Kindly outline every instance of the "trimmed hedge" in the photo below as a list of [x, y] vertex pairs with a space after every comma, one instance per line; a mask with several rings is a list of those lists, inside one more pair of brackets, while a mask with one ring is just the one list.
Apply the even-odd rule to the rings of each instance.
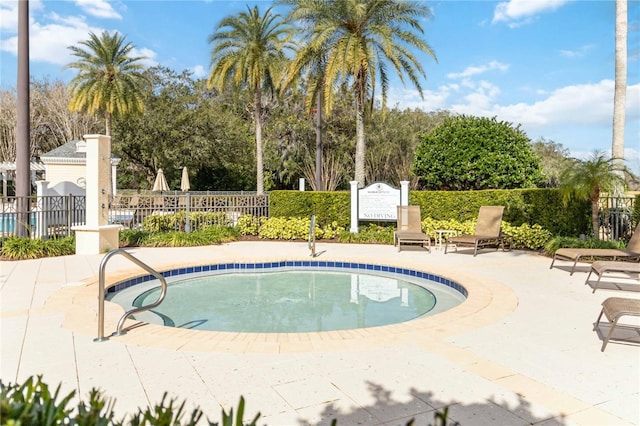
[[[588, 201], [570, 201], [566, 207], [562, 201], [560, 191], [556, 189], [517, 189], [511, 190], [457, 191], [410, 191], [408, 203], [420, 206], [422, 218], [434, 218], [440, 220], [455, 220], [461, 222], [477, 218], [479, 207], [483, 205], [505, 205], [504, 220], [515, 226], [519, 226], [523, 224], [538, 225], [556, 235], [576, 236], [590, 233], [590, 205]], [[271, 191], [270, 196], [270, 217], [309, 217], [314, 214], [319, 225], [335, 222], [340, 226], [350, 228], [350, 195], [349, 191], [331, 192]], [[640, 212], [639, 201], [636, 201], [636, 212]]]

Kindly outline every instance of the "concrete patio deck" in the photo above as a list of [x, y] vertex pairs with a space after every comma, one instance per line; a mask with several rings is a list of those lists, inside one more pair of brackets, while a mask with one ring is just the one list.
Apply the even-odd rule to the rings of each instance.
[[[549, 269], [550, 259], [533, 253], [485, 250], [475, 258], [468, 249], [446, 255], [440, 250], [404, 249], [399, 254], [393, 246], [317, 244], [318, 260], [343, 260], [399, 266], [427, 271], [455, 280], [466, 287], [470, 296], [461, 306], [437, 315], [397, 325], [342, 332], [279, 334], [206, 332], [145, 325], [103, 342], [93, 342], [97, 334], [97, 279], [101, 256], [71, 256], [14, 262], [0, 262], [1, 344], [0, 378], [5, 382], [21, 382], [29, 376], [41, 374], [51, 386], [61, 382], [64, 394], [74, 390], [84, 399], [92, 387], [98, 387], [108, 396], [117, 398], [115, 409], [120, 416], [159, 401], [165, 392], [187, 402], [186, 409], [199, 405], [211, 421], [220, 421], [220, 409], [235, 407], [241, 394], [246, 399], [247, 419], [260, 410], [260, 425], [326, 425], [335, 417], [340, 425], [402, 425], [414, 417], [417, 424], [430, 424], [436, 410], [449, 405], [449, 419], [464, 425], [640, 425], [640, 336], [637, 330], [620, 328], [615, 334], [626, 341], [613, 341], [601, 352], [602, 334], [609, 330], [605, 321], [598, 332], [592, 330], [603, 300], [611, 296], [640, 298], [640, 288], [623, 291], [604, 285], [593, 294], [584, 281], [589, 270], [585, 264], [571, 277], [565, 267]], [[248, 262], [310, 259], [306, 242], [238, 242], [223, 245], [192, 248], [131, 248], [131, 253], [158, 270], [221, 262]], [[143, 271], [122, 257], [114, 257], [107, 269], [109, 283]], [[110, 334], [123, 311], [120, 307], [107, 303], [105, 334]]]

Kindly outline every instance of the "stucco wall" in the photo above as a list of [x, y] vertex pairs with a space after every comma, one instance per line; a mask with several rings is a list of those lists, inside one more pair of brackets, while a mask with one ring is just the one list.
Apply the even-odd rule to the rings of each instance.
[[66, 181], [74, 183], [80, 187], [85, 188], [85, 164], [46, 164], [46, 179], [49, 183], [49, 187], [53, 187], [59, 183]]

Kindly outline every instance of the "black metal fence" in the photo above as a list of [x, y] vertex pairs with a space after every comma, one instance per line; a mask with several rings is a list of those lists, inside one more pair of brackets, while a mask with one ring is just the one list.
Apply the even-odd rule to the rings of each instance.
[[57, 196], [3, 197], [0, 209], [0, 237], [3, 241], [7, 237], [13, 235], [29, 236], [33, 238], [46, 238], [66, 236], [71, 235], [73, 226], [85, 225], [86, 221], [85, 196], [65, 195], [67, 196]]
[[634, 197], [601, 197], [599, 208], [599, 237], [603, 240], [616, 240], [618, 239], [629, 240], [636, 226], [633, 215], [635, 199]]

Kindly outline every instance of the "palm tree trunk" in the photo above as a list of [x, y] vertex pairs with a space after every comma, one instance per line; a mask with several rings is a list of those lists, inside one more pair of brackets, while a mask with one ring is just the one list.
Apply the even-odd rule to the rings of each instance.
[[360, 96], [356, 94], [356, 141], [355, 164], [355, 174], [354, 178], [358, 183], [358, 187], [361, 188], [365, 185], [365, 144], [364, 121], [364, 103]]
[[111, 136], [111, 132], [112, 118], [110, 112], [107, 110], [105, 110], [105, 126], [106, 136]]
[[17, 95], [16, 164], [16, 191], [17, 201], [16, 234], [21, 237], [28, 236], [30, 227], [30, 208], [29, 197], [31, 193], [30, 148], [30, 92], [29, 81], [30, 77], [29, 62], [29, 0], [20, 0], [18, 4], [18, 59], [17, 82]]
[[317, 98], [316, 125], [316, 174], [315, 178], [316, 180], [316, 190], [319, 191], [323, 190], [322, 173], [323, 144], [322, 141], [322, 105], [323, 107], [322, 98], [322, 90], [319, 90], [317, 94]]
[[628, 26], [627, 17], [627, 0], [616, 0], [615, 46], [615, 84], [614, 101], [613, 122], [612, 155], [618, 167], [624, 165], [624, 146], [626, 110], [627, 63], [627, 30]]
[[592, 223], [594, 238], [599, 241], [599, 199], [595, 199], [597, 200], [592, 200]]
[[256, 148], [256, 163], [257, 173], [256, 175], [257, 191], [258, 196], [264, 194], [264, 182], [263, 159], [262, 137], [261, 102], [261, 93], [259, 87], [254, 88], [254, 111]]

